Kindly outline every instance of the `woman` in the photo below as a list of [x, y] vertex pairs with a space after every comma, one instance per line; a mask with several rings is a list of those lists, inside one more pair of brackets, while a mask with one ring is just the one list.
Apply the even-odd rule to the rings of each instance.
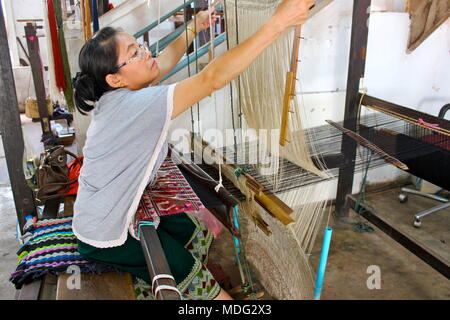
[[[87, 133], [86, 145], [83, 150], [84, 164], [79, 179], [79, 190], [74, 209], [73, 230], [79, 241], [79, 252], [86, 257], [112, 265], [150, 282], [141, 247], [131, 227], [132, 220], [144, 188], [153, 183], [157, 172], [167, 154], [166, 136], [170, 121], [204, 98], [229, 83], [248, 67], [256, 58], [288, 28], [305, 22], [313, 0], [285, 0], [280, 4], [272, 17], [260, 30], [236, 47], [216, 58], [204, 69], [194, 76], [175, 84], [167, 86], [154, 86], [173, 69], [186, 50], [186, 34], [182, 35], [155, 59], [151, 55], [145, 47], [139, 45], [132, 36], [111, 28], [103, 28], [81, 49], [79, 61], [81, 71], [74, 81], [76, 106], [82, 112], [93, 111], [93, 118]], [[178, 214], [162, 218], [157, 231], [172, 273], [184, 298], [211, 299], [232, 299], [219, 286], [195, 252], [187, 250], [188, 244], [199, 235], [206, 234], [197, 220], [186, 214]], [[190, 44], [194, 40], [196, 31], [203, 30], [209, 26], [209, 12], [200, 12], [197, 16], [197, 24], [189, 23], [187, 39]], [[200, 289], [194, 285], [202, 281], [207, 283], [207, 290]], [[204, 239], [205, 246], [210, 246], [210, 236], [206, 235]]]

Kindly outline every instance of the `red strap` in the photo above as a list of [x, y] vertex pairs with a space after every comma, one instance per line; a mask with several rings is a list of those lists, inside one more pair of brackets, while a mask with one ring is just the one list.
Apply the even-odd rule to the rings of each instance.
[[59, 44], [57, 27], [54, 9], [53, 0], [47, 0], [48, 8], [48, 14], [50, 31], [52, 43], [52, 48], [54, 63], [55, 74], [56, 86], [63, 92], [66, 88], [66, 83], [64, 75], [63, 63]]

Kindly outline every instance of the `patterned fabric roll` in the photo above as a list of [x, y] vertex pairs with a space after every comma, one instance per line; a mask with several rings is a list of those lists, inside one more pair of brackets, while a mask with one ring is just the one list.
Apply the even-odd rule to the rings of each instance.
[[141, 225], [152, 224], [157, 228], [160, 222], [160, 217], [180, 213], [184, 213], [191, 214], [197, 218], [211, 230], [216, 237], [223, 230], [223, 225], [210, 213], [207, 210], [193, 190], [181, 172], [170, 157], [167, 157], [162, 164], [157, 173], [157, 178], [155, 184], [147, 187], [144, 191], [134, 218], [134, 234], [132, 234], [135, 238], [139, 239], [139, 229]]

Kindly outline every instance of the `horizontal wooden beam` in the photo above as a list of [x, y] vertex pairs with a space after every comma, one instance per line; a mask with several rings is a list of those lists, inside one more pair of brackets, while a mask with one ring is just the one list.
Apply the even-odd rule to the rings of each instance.
[[422, 112], [396, 104], [377, 98], [365, 94], [362, 100], [362, 104], [366, 107], [389, 115], [405, 121], [415, 125], [422, 126], [420, 120], [421, 119], [426, 122], [435, 126], [426, 126], [426, 128], [436, 132], [446, 134], [450, 134], [450, 120], [448, 120]]

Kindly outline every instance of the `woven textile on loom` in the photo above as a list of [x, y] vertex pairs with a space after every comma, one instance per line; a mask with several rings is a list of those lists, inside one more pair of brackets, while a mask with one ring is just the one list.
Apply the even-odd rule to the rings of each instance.
[[159, 169], [157, 174], [157, 178], [155, 184], [146, 188], [141, 198], [138, 208], [134, 217], [134, 231], [139, 239], [139, 228], [143, 225], [154, 225], [156, 229], [160, 222], [160, 216], [170, 215], [184, 212], [191, 214], [197, 218], [217, 237], [223, 228], [223, 226], [204, 206], [189, 184], [186, 179], [170, 157], [167, 157]]
[[11, 275], [10, 281], [15, 284], [16, 289], [20, 289], [23, 285], [31, 282], [39, 278], [48, 273], [58, 274], [65, 273], [68, 267], [74, 265], [78, 266], [81, 272], [99, 273], [113, 271], [112, 267], [87, 260], [82, 257], [78, 252], [77, 240], [72, 231], [72, 217], [57, 219], [49, 219], [37, 221], [36, 218], [30, 219], [24, 227], [24, 234], [22, 237], [24, 243], [17, 253], [18, 255], [18, 266], [15, 271]]

